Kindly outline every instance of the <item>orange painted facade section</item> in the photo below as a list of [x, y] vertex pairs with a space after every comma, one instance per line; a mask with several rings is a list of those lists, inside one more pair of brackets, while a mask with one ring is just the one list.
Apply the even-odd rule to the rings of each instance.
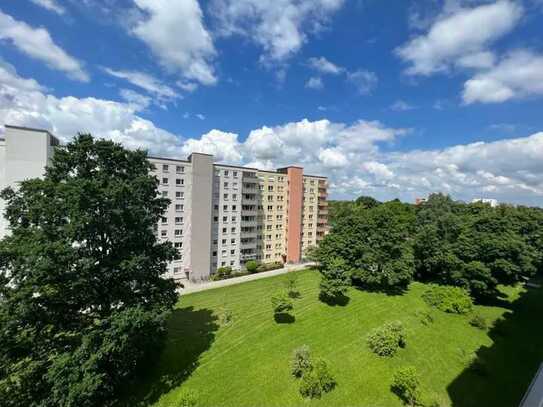
[[288, 183], [288, 209], [287, 260], [288, 263], [297, 263], [301, 261], [301, 237], [302, 227], [303, 189], [303, 169], [298, 167], [286, 167]]

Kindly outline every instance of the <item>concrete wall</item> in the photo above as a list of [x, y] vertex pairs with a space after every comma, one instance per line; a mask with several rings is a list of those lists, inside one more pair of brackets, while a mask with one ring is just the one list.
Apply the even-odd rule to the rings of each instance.
[[192, 225], [191, 236], [191, 260], [192, 264], [191, 279], [196, 281], [207, 280], [210, 276], [211, 266], [212, 218], [213, 170], [213, 156], [204, 154], [194, 153], [188, 158], [192, 165], [192, 200], [191, 221]]
[[[6, 167], [6, 158], [5, 143], [5, 139], [1, 138], [0, 141], [0, 191], [4, 189], [7, 185], [6, 184], [6, 173], [5, 175]], [[1, 198], [0, 201], [0, 238], [2, 238], [5, 234], [7, 226], [7, 222], [4, 217], [5, 203]]]

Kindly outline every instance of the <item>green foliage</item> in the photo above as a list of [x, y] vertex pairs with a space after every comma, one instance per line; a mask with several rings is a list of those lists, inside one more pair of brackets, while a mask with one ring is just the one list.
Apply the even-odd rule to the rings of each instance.
[[420, 403], [421, 398], [420, 381], [416, 368], [412, 366], [400, 367], [394, 372], [392, 381], [391, 388], [405, 403], [411, 406], [415, 406]]
[[298, 288], [298, 275], [294, 272], [289, 272], [286, 277], [285, 286], [287, 293], [290, 298], [299, 298], [300, 294]]
[[434, 318], [431, 313], [427, 310], [423, 309], [418, 309], [415, 311], [415, 315], [423, 325], [429, 325], [433, 323], [434, 322]]
[[329, 371], [326, 361], [322, 359], [318, 359], [314, 364], [312, 368], [303, 374], [299, 389], [301, 395], [305, 398], [311, 398], [309, 399], [320, 398], [324, 393], [331, 392], [337, 383]]
[[293, 310], [293, 304], [291, 299], [283, 292], [279, 292], [271, 297], [271, 301], [272, 307], [274, 314], [282, 314], [287, 313]]
[[386, 357], [390, 357], [394, 356], [400, 347], [405, 347], [406, 343], [405, 331], [401, 322], [400, 321], [388, 322], [382, 326], [371, 331], [367, 338], [367, 342], [370, 349], [379, 356]]
[[254, 260], [250, 260], [245, 263], [245, 266], [248, 273], [256, 273], [258, 268], [258, 263]]
[[258, 266], [257, 271], [258, 272], [262, 272], [274, 270], [279, 269], [284, 267], [284, 264], [281, 262], [276, 261], [276, 262], [263, 263]]
[[226, 279], [230, 277], [232, 273], [233, 272], [232, 267], [228, 266], [224, 267], [222, 267], [218, 268], [216, 274], [219, 278], [220, 279]]
[[152, 230], [170, 202], [158, 196], [158, 180], [150, 174], [151, 166], [144, 151], [128, 151], [118, 144], [102, 140], [95, 141], [90, 135], [78, 135], [74, 141], [56, 149], [54, 157], [43, 178], [23, 181], [17, 191], [9, 189], [2, 191], [1, 196], [7, 203], [6, 214], [12, 233], [0, 242], [0, 397], [4, 406], [92, 406], [109, 404], [122, 384], [131, 377], [138, 366], [162, 345], [165, 319], [177, 299], [173, 280], [163, 278], [167, 263], [178, 256], [171, 243], [158, 242]]
[[486, 319], [480, 314], [479, 313], [475, 313], [469, 322], [470, 324], [471, 325], [482, 330], [487, 330], [488, 326]]
[[350, 285], [350, 271], [344, 260], [336, 257], [323, 262], [320, 269], [321, 274], [320, 295], [327, 298], [336, 298], [345, 295]]
[[291, 372], [293, 376], [298, 377], [302, 377], [306, 373], [310, 371], [313, 367], [310, 350], [307, 345], [304, 345], [294, 350], [291, 362]]
[[450, 313], [465, 314], [469, 312], [473, 309], [473, 304], [468, 292], [468, 291], [460, 287], [448, 286], [430, 285], [428, 289], [422, 294], [422, 297], [427, 304], [436, 308], [442, 311]]

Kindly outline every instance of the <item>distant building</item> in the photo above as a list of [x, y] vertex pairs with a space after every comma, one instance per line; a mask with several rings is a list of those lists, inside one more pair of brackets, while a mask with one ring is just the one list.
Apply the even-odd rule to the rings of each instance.
[[492, 208], [497, 207], [499, 203], [498, 202], [496, 199], [482, 198], [476, 198], [472, 200], [471, 203], [480, 203], [489, 204]]
[[416, 206], [421, 205], [427, 202], [427, 198], [418, 198], [417, 196], [415, 203]]

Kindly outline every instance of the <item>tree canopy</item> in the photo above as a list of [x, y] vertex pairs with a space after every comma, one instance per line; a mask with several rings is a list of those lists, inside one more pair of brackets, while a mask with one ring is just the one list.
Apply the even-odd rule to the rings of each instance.
[[150, 175], [151, 166], [144, 151], [129, 151], [112, 141], [95, 140], [89, 135], [78, 135], [71, 143], [57, 149], [43, 179], [24, 180], [16, 190], [6, 188], [0, 196], [7, 201], [6, 214], [12, 232], [0, 244], [0, 401], [6, 406], [85, 406], [108, 405], [120, 384], [131, 376], [138, 365], [150, 352], [160, 346], [165, 319], [177, 299], [174, 280], [163, 278], [167, 263], [178, 256], [171, 243], [157, 241], [153, 229], [170, 201], [158, 196], [156, 178]]

